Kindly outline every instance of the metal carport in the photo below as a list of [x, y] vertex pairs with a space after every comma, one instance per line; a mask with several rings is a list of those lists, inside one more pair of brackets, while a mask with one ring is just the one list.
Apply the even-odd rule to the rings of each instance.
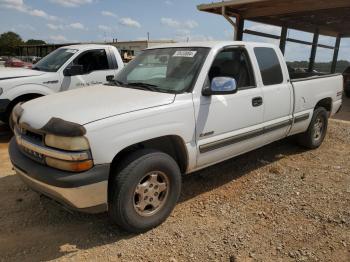
[[[244, 33], [270, 38], [279, 39], [282, 52], [285, 53], [286, 41], [312, 46], [309, 62], [309, 73], [314, 69], [316, 54], [318, 47], [326, 48], [334, 50], [331, 69], [331, 73], [335, 73], [341, 39], [345, 37], [350, 37], [350, 0], [234, 0], [208, 4], [198, 5], [199, 10], [224, 16], [235, 28], [235, 40], [242, 40]], [[250, 30], [244, 30], [244, 24], [245, 20], [283, 27], [279, 36]], [[312, 42], [289, 38], [287, 36], [288, 29], [295, 29], [315, 34]], [[336, 37], [335, 46], [331, 46], [319, 44], [319, 35]]]

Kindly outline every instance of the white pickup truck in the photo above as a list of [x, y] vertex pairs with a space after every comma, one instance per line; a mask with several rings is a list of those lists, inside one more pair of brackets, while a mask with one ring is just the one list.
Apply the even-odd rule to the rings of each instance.
[[95, 45], [90, 44], [86, 45], [75, 45], [62, 47], [54, 51], [34, 65], [33, 69], [5, 68], [0, 69], [0, 120], [7, 123], [11, 113], [16, 104], [30, 100], [41, 96], [72, 89], [93, 85], [106, 83], [108, 79], [113, 79], [117, 73], [124, 65], [122, 60], [118, 51], [114, 46], [104, 45]]
[[342, 75], [323, 76], [291, 81], [283, 55], [277, 47], [267, 44], [240, 42], [207, 42], [199, 43], [174, 44], [145, 50], [122, 70], [110, 84], [74, 90], [41, 98], [16, 106], [11, 117], [15, 127], [15, 137], [10, 141], [9, 152], [14, 168], [23, 181], [37, 191], [73, 208], [87, 212], [108, 211], [112, 220], [128, 231], [143, 232], [160, 224], [168, 217], [177, 202], [181, 189], [181, 174], [187, 174], [255, 149], [288, 136], [296, 135], [300, 144], [309, 148], [316, 148], [320, 146], [326, 134], [328, 118], [339, 110], [342, 100]]

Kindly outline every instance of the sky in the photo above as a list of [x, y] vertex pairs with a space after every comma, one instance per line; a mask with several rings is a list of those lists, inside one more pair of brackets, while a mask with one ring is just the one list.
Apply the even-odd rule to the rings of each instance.
[[[19, 34], [24, 40], [31, 39], [42, 39], [49, 43], [111, 41], [115, 37], [118, 41], [129, 40], [139, 40], [147, 38], [147, 33], [151, 34], [149, 39], [160, 40], [170, 39], [180, 41], [233, 40], [233, 27], [221, 16], [197, 11], [197, 4], [213, 2], [209, 0], [130, 0], [126, 1], [116, 0], [0, 0], [0, 33], [12, 30]], [[288, 61], [308, 60], [310, 53], [310, 47], [297, 44], [287, 43], [286, 56]], [[280, 34], [280, 28], [257, 23], [247, 22], [245, 28], [275, 34]], [[350, 40], [346, 39], [342, 41], [339, 59], [350, 60]], [[332, 50], [321, 49], [316, 58], [317, 62], [331, 61], [333, 54]], [[290, 30], [289, 37], [305, 40], [312, 40], [312, 34]], [[278, 41], [249, 35], [244, 35], [244, 41], [264, 41], [278, 44]], [[335, 39], [330, 37], [320, 37], [320, 43], [334, 45]]]

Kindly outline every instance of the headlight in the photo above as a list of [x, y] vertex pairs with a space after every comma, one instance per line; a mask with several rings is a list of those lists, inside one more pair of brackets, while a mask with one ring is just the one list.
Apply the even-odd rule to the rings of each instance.
[[45, 144], [48, 146], [59, 149], [70, 151], [76, 151], [89, 150], [90, 148], [88, 140], [84, 137], [66, 137], [47, 134], [45, 137]]
[[[83, 151], [87, 153], [86, 151], [90, 150], [90, 146], [88, 141], [86, 137], [81, 136], [75, 137], [68, 137], [60, 136], [49, 134], [45, 135], [45, 144], [46, 146], [67, 151], [71, 151], [76, 152]], [[92, 168], [94, 164], [92, 159], [88, 159], [80, 161], [69, 161], [48, 156], [45, 159], [46, 163], [48, 166], [62, 170], [73, 172], [80, 172], [88, 170]], [[70, 152], [65, 152], [68, 154]]]
[[3, 91], [2, 87], [1, 89], [0, 87], [0, 95], [2, 95]]

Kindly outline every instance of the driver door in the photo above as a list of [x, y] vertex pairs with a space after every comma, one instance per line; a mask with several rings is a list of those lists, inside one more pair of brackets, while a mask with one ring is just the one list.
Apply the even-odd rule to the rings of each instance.
[[259, 131], [262, 126], [263, 118], [263, 104], [255, 102], [262, 100], [262, 89], [256, 86], [251, 65], [248, 54], [243, 48], [234, 48], [225, 50], [218, 54], [213, 63], [209, 72], [207, 84], [210, 85], [214, 77], [230, 77], [236, 80], [238, 89], [237, 93], [233, 94], [202, 96], [196, 104], [196, 138], [198, 147], [197, 158], [197, 167], [201, 167], [215, 163], [250, 150], [255, 147], [259, 142]]
[[114, 78], [117, 71], [111, 66], [105, 49], [97, 49], [84, 52], [77, 57], [71, 64], [77, 65], [81, 65], [83, 68], [83, 72], [81, 75], [69, 76], [64, 76], [61, 87], [61, 91], [78, 88], [91, 86], [93, 85], [102, 84], [107, 82], [107, 77], [111, 76]]

